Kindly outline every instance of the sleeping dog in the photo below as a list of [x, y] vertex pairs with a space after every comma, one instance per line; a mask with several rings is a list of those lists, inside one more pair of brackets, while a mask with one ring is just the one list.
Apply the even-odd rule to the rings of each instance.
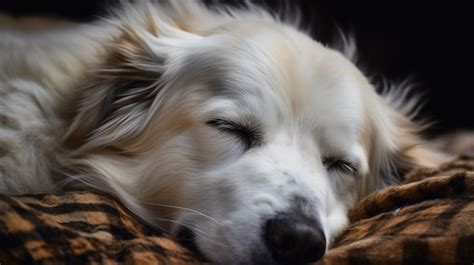
[[166, 231], [213, 262], [220, 264], [303, 264], [321, 259], [333, 240], [348, 224], [347, 212], [360, 197], [374, 190], [396, 182], [404, 172], [415, 166], [431, 166], [444, 158], [417, 135], [422, 125], [412, 122], [418, 103], [407, 98], [400, 86], [379, 96], [368, 79], [353, 65], [354, 44], [345, 37], [340, 51], [322, 45], [292, 24], [252, 4], [239, 8], [210, 9], [199, 2], [182, 0], [165, 2], [144, 1], [132, 4], [123, 3], [108, 19], [88, 24], [67, 24], [48, 29], [26, 31], [4, 26], [0, 30], [0, 192], [10, 195], [37, 192], [53, 192], [73, 188], [96, 189], [114, 195], [146, 222]]

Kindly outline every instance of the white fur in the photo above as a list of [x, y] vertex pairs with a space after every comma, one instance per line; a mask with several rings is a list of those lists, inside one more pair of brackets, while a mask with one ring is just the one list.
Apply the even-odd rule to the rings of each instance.
[[[394, 173], [399, 166], [427, 165], [439, 160], [437, 154], [426, 148], [416, 134], [416, 125], [381, 98], [363, 75], [343, 54], [319, 44], [304, 33], [257, 7], [211, 11], [197, 2], [173, 1], [165, 4], [155, 3], [125, 4], [109, 21], [88, 25], [75, 25], [39, 33], [23, 33], [10, 28], [0, 28], [0, 112], [8, 123], [0, 124], [0, 146], [6, 155], [0, 157], [0, 192], [10, 194], [53, 191], [79, 183], [112, 193], [148, 222], [175, 234], [180, 226], [189, 226], [196, 234], [197, 246], [209, 259], [220, 264], [251, 264], [258, 257], [268, 256], [268, 264], [273, 263], [261, 237], [262, 223], [277, 213], [296, 211], [321, 222], [328, 242], [346, 227], [348, 220], [346, 214], [360, 196], [394, 181]], [[247, 150], [240, 138], [205, 124], [215, 118], [225, 118], [236, 122], [257, 124], [262, 136], [262, 144]], [[357, 165], [357, 175], [326, 169], [322, 161], [323, 157], [334, 157], [347, 160]], [[355, 47], [350, 39], [343, 39], [343, 50], [350, 59], [355, 59]], [[389, 102], [402, 109], [395, 93], [391, 93]], [[305, 205], [294, 203], [296, 196], [305, 198]]]

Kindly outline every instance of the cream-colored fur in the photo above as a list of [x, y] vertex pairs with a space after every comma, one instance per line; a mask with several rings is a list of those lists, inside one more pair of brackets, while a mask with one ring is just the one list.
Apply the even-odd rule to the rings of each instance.
[[0, 28], [0, 192], [10, 194], [59, 191], [64, 188], [75, 187], [98, 189], [115, 195], [144, 220], [177, 236], [181, 228], [186, 227], [194, 231], [197, 248], [210, 260], [222, 264], [274, 263], [275, 259], [262, 238], [262, 222], [280, 212], [295, 212], [320, 224], [329, 247], [332, 238], [347, 226], [347, 212], [359, 197], [380, 187], [396, 182], [400, 174], [414, 166], [428, 166], [438, 163], [442, 157], [417, 136], [418, 128], [409, 115], [416, 106], [399, 93], [391, 92], [381, 98], [367, 79], [348, 59], [354, 55], [354, 46], [345, 39], [344, 53], [325, 47], [302, 32], [258, 7], [212, 11], [195, 1], [173, 1], [169, 3], [146, 2], [125, 5], [108, 20], [86, 25], [63, 25], [59, 28], [37, 31], [22, 31], [9, 24]]

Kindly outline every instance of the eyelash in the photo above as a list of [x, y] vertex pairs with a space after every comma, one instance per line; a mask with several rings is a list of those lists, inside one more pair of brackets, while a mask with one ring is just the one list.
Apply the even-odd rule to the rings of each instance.
[[346, 174], [356, 175], [357, 171], [357, 167], [352, 163], [347, 161], [335, 158], [323, 158], [323, 165], [328, 169], [326, 170], [331, 171], [336, 170]]
[[262, 136], [259, 130], [256, 126], [243, 125], [226, 119], [214, 119], [206, 122], [206, 124], [218, 130], [235, 136], [239, 138], [245, 145], [247, 149], [257, 146], [261, 145], [263, 141]]
[[[258, 146], [262, 144], [262, 136], [257, 127], [243, 125], [226, 119], [214, 119], [206, 122], [206, 124], [218, 130], [235, 136], [242, 140], [246, 146], [246, 149], [249, 149], [253, 147]], [[346, 174], [356, 175], [357, 171], [357, 167], [352, 163], [341, 159], [326, 157], [328, 158], [323, 158], [323, 163], [327, 170], [331, 171], [336, 170]]]

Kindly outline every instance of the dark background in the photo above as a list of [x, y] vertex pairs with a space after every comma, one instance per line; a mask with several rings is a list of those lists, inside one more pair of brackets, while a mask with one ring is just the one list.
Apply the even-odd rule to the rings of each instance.
[[[369, 1], [315, 0], [276, 1], [264, 0], [263, 4], [274, 9], [285, 5], [302, 10], [304, 23], [313, 29], [313, 36], [324, 43], [330, 43], [334, 36], [336, 25], [343, 30], [355, 33], [359, 49], [360, 60], [366, 73], [377, 78], [383, 76], [392, 81], [400, 81], [411, 76], [418, 85], [417, 90], [425, 93], [423, 99], [426, 103], [421, 115], [437, 122], [427, 133], [433, 135], [460, 129], [474, 129], [473, 93], [474, 65], [474, 42], [470, 36], [474, 33], [472, 19], [474, 13], [467, 0], [463, 5], [460, 1], [455, 2], [431, 1], [424, 3], [420, 1]], [[106, 7], [116, 2], [109, 0], [60, 1], [56, 0], [16, 0], [14, 1], [0, 1], [0, 11], [16, 15], [52, 15], [82, 21], [87, 21], [106, 14]], [[227, 0], [222, 2], [239, 3], [235, 0]]]

